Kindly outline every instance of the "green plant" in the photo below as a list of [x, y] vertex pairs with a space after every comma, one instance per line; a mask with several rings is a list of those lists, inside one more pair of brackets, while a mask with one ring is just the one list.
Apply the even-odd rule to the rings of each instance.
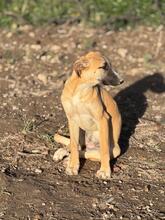
[[78, 21], [86, 23], [95, 26], [107, 24], [112, 28], [119, 28], [129, 24], [141, 23], [158, 24], [164, 24], [165, 20], [165, 0], [99, 0], [0, 0], [0, 26], [10, 26], [14, 24], [21, 25], [19, 24], [29, 23], [35, 25], [54, 22], [58, 24], [59, 23], [67, 21]]
[[35, 120], [33, 119], [24, 119], [23, 122], [23, 126], [22, 133], [25, 134], [26, 134], [35, 130], [36, 126], [35, 125]]
[[38, 136], [39, 138], [49, 143], [50, 144], [54, 144], [54, 136], [52, 134], [48, 133], [42, 133], [40, 134], [39, 132]]
[[151, 54], [147, 53], [144, 54], [144, 59], [145, 63], [149, 63], [152, 59], [153, 58]]

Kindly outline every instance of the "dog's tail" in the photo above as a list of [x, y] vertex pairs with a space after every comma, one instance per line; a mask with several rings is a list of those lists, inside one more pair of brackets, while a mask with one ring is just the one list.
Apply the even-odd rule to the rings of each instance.
[[64, 144], [64, 145], [68, 146], [70, 143], [70, 138], [68, 138], [59, 134], [55, 134], [54, 136], [54, 140], [58, 143]]

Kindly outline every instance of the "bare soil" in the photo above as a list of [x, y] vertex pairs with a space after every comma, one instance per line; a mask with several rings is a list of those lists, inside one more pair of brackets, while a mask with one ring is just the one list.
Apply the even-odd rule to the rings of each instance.
[[[11, 220], [62, 220], [66, 219], [83, 220], [89, 219], [136, 220], [165, 219], [165, 211], [164, 188], [165, 184], [164, 169], [165, 137], [164, 133], [165, 119], [165, 83], [163, 78], [165, 74], [165, 31], [163, 27], [138, 27], [117, 32], [107, 30], [103, 28], [95, 29], [80, 26], [62, 25], [38, 28], [23, 26], [14, 31], [0, 30], [0, 152], [0, 219]], [[60, 102], [60, 95], [63, 87], [63, 83], [71, 71], [72, 64], [76, 58], [90, 50], [100, 50], [110, 58], [114, 67], [123, 77], [125, 81], [121, 86], [109, 88], [110, 92], [115, 98], [119, 106], [122, 115], [123, 125], [120, 142], [124, 153], [116, 161], [112, 161], [112, 177], [110, 181], [98, 180], [95, 175], [100, 163], [88, 161], [81, 161], [82, 165], [78, 176], [67, 176], [64, 171], [63, 162], [55, 163], [52, 158], [55, 151], [61, 146], [53, 141], [54, 132], [62, 132], [68, 135], [67, 121]]]

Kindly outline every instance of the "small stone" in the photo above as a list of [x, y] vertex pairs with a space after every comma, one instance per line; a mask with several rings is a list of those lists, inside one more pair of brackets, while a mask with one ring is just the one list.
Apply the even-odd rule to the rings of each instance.
[[125, 58], [128, 52], [128, 50], [123, 48], [119, 48], [117, 51], [119, 55], [123, 58]]
[[42, 59], [40, 60], [46, 62], [44, 61], [49, 62], [50, 62], [52, 57], [51, 55], [45, 53], [45, 54], [40, 55], [42, 56], [37, 56], [37, 59]]
[[28, 32], [31, 28], [31, 26], [27, 24], [25, 25], [21, 25], [19, 28], [19, 30], [26, 32]]
[[5, 67], [4, 70], [5, 71], [7, 72], [9, 69], [8, 67]]
[[92, 207], [95, 208], [97, 207], [97, 204], [96, 203], [92, 203]]
[[102, 219], [109, 219], [109, 217], [107, 213], [103, 213], [102, 215]]
[[37, 168], [35, 169], [35, 173], [40, 174], [43, 172], [41, 169]]
[[43, 214], [35, 214], [33, 220], [42, 220], [43, 218]]
[[12, 110], [18, 110], [18, 107], [16, 106], [11, 107], [14, 109]]
[[139, 63], [143, 63], [144, 62], [144, 58], [137, 58], [137, 60]]
[[34, 32], [30, 32], [29, 35], [32, 39], [33, 38], [35, 37], [35, 33]]
[[113, 203], [112, 202], [114, 199], [111, 195], [110, 198], [109, 197], [106, 201], [107, 204]]
[[128, 54], [127, 59], [131, 62], [135, 62], [136, 60], [133, 56], [129, 55]]
[[57, 76], [58, 74], [58, 72], [57, 71], [54, 71], [49, 75], [53, 76]]
[[104, 44], [102, 47], [103, 49], [107, 49], [107, 45]]
[[149, 185], [145, 185], [144, 190], [146, 191], [144, 192], [149, 192], [151, 190], [151, 186]]
[[0, 212], [0, 217], [4, 216], [6, 214], [4, 212]]
[[47, 56], [46, 55], [42, 55], [41, 58], [42, 61], [47, 61]]
[[51, 57], [50, 62], [51, 64], [58, 63], [60, 63], [59, 58], [56, 56], [52, 58]]
[[31, 153], [32, 152], [34, 154], [39, 154], [41, 151], [38, 149], [32, 149]]
[[61, 47], [57, 45], [54, 45], [50, 47], [50, 50], [56, 53], [56, 52], [60, 52], [58, 51], [62, 48]]
[[6, 36], [7, 38], [11, 38], [13, 34], [12, 32], [8, 32]]
[[37, 44], [32, 44], [31, 46], [31, 50], [32, 49], [37, 51], [41, 49], [41, 45]]
[[46, 59], [50, 61], [52, 57], [51, 55], [47, 55], [46, 58]]
[[38, 74], [38, 76], [37, 76], [39, 80], [43, 82], [45, 84], [47, 84], [48, 80], [46, 75], [44, 74]]

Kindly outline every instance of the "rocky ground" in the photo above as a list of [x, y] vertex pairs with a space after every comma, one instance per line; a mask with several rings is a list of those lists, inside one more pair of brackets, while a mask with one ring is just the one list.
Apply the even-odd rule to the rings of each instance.
[[[108, 31], [104, 28], [95, 29], [79, 26], [62, 25], [37, 28], [22, 26], [13, 32], [1, 29], [0, 34], [0, 164], [0, 219], [11, 220], [65, 220], [72, 219], [83, 220], [87, 219], [136, 220], [165, 219], [164, 192], [164, 152], [165, 138], [164, 134], [165, 118], [165, 83], [163, 77], [165, 73], [165, 31], [163, 27], [138, 27], [117, 32]], [[125, 81], [120, 87], [108, 88], [118, 103], [123, 119], [123, 125], [120, 144], [126, 152], [112, 164], [113, 173], [110, 181], [103, 181], [96, 178], [95, 174], [100, 165], [96, 162], [83, 161], [79, 176], [67, 176], [64, 171], [63, 162], [56, 163], [52, 160], [54, 152], [61, 146], [53, 141], [53, 133], [58, 132], [68, 133], [67, 122], [60, 101], [60, 96], [64, 82], [71, 71], [72, 64], [78, 56], [90, 50], [100, 50], [111, 59], [113, 65], [117, 71], [121, 73]]]

